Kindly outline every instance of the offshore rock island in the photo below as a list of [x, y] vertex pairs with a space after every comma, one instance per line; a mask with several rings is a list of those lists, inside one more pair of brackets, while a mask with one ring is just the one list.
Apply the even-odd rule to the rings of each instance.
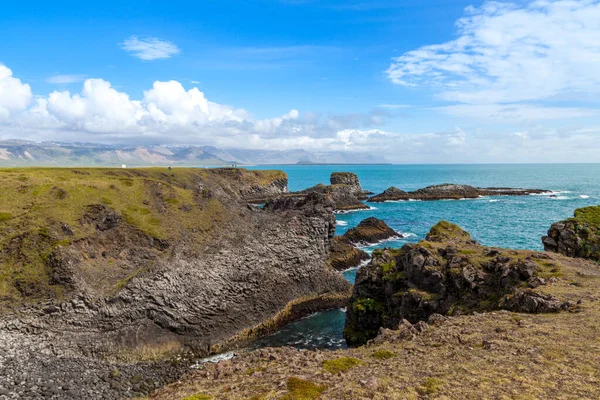
[[525, 195], [550, 193], [550, 191], [538, 189], [497, 188], [477, 188], [469, 185], [447, 184], [429, 186], [409, 193], [395, 187], [391, 187], [380, 194], [373, 196], [368, 199], [369, 202], [401, 201], [414, 200], [422, 200], [426, 201], [439, 200], [448, 200], [471, 199], [486, 196], [520, 196]]

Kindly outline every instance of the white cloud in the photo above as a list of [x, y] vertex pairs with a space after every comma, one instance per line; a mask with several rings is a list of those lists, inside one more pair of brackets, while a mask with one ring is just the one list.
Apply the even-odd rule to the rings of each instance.
[[20, 79], [14, 78], [11, 70], [7, 67], [1, 64], [0, 65], [0, 122], [3, 120], [8, 120], [11, 114], [25, 109], [30, 103], [32, 98], [31, 87], [27, 84], [23, 84]]
[[466, 16], [457, 22], [459, 38], [445, 43], [425, 46], [406, 53], [394, 59], [386, 74], [394, 83], [407, 86], [427, 85], [437, 90], [441, 99], [454, 102], [473, 104], [517, 103], [531, 101], [539, 101], [566, 93], [579, 91], [600, 94], [600, 0], [536, 0], [522, 6], [509, 3], [491, 1], [478, 8], [466, 7]]
[[[372, 129], [384, 115], [376, 112], [329, 116], [293, 110], [275, 118], [255, 119], [247, 110], [212, 102], [196, 87], [186, 88], [178, 81], [156, 82], [137, 100], [113, 87], [110, 82], [100, 79], [86, 79], [78, 93], [67, 91], [54, 91], [46, 96], [39, 96], [33, 101], [30, 87], [14, 77], [8, 67], [0, 66], [0, 139], [17, 138], [35, 140], [51, 140], [143, 144], [153, 143], [170, 144], [208, 144], [228, 148], [245, 148], [278, 150], [302, 148], [311, 151], [344, 151], [373, 153], [385, 160], [396, 162], [425, 163], [581, 161], [596, 161], [600, 142], [600, 128], [580, 127], [549, 129], [542, 127], [525, 127], [498, 134], [485, 134], [471, 128], [465, 131], [459, 127], [447, 131], [419, 134], [390, 132], [380, 129]], [[509, 106], [460, 104], [445, 108], [445, 112], [472, 118], [479, 114], [497, 114], [499, 118], [541, 118], [548, 109], [531, 107], [525, 115], [513, 110]], [[562, 117], [593, 115], [586, 109], [572, 109], [558, 108], [551, 113], [563, 113]]]
[[137, 58], [148, 61], [162, 59], [168, 59], [180, 53], [180, 49], [175, 44], [171, 42], [153, 37], [147, 37], [139, 38], [136, 36], [131, 36], [122, 43], [122, 48]]
[[55, 84], [65, 84], [76, 83], [84, 81], [86, 77], [85, 75], [80, 75], [77, 74], [73, 75], [58, 75], [52, 76], [46, 79], [47, 84], [48, 83]]
[[449, 115], [467, 118], [474, 120], [493, 120], [499, 122], [526, 122], [544, 120], [563, 119], [567, 119], [587, 117], [596, 117], [600, 116], [600, 109], [576, 107], [553, 107], [524, 104], [458, 104], [449, 106], [439, 107], [435, 109], [441, 111]]

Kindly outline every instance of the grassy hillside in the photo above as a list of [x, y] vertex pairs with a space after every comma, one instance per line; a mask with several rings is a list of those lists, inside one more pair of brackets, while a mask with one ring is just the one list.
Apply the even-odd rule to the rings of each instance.
[[[10, 304], [20, 300], [50, 297], [61, 297], [65, 285], [53, 283], [50, 266], [57, 251], [81, 243], [98, 233], [98, 213], [114, 213], [127, 228], [143, 237], [155, 239], [156, 246], [166, 248], [181, 240], [201, 244], [212, 240], [235, 219], [237, 206], [231, 207], [242, 195], [288, 177], [281, 171], [249, 171], [241, 169], [197, 169], [177, 168], [170, 171], [166, 168], [130, 169], [73, 169], [28, 168], [24, 169], [0, 169], [0, 304]], [[89, 259], [87, 267], [111, 271], [119, 269], [119, 256]], [[118, 273], [114, 279], [123, 279], [123, 273]]]

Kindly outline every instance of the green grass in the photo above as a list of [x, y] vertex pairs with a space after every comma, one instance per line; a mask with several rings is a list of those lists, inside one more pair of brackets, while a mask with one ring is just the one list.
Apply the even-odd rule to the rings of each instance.
[[431, 241], [435, 240], [436, 241], [453, 239], [458, 238], [462, 239], [471, 238], [469, 234], [457, 225], [446, 221], [442, 220], [432, 227], [427, 235], [427, 240]]
[[9, 213], [5, 213], [4, 212], [0, 213], [0, 222], [8, 221], [13, 218], [13, 215]]
[[206, 395], [202, 394], [196, 394], [186, 397], [183, 399], [181, 400], [210, 400], [214, 398], [211, 396]]
[[305, 380], [293, 377], [288, 379], [287, 384], [287, 388], [289, 393], [282, 397], [282, 400], [317, 400], [326, 389], [326, 386], [316, 384], [312, 382]]
[[584, 223], [600, 227], [600, 206], [591, 206], [583, 208], [576, 209], [574, 213], [574, 220]]
[[[47, 263], [50, 256], [57, 248], [91, 237], [97, 233], [96, 224], [86, 222], [85, 215], [91, 205], [102, 205], [122, 215], [122, 222], [145, 235], [169, 243], [185, 238], [200, 249], [207, 242], [219, 236], [219, 230], [224, 229], [239, 217], [237, 212], [214, 196], [203, 196], [199, 191], [219, 187], [237, 196], [239, 188], [254, 188], [272, 184], [287, 176], [279, 171], [262, 171], [180, 168], [169, 171], [165, 168], [122, 169], [112, 168], [1, 168], [0, 173], [0, 291], [0, 303], [43, 298], [58, 298], [63, 295], [63, 288], [51, 283], [51, 272]], [[85, 267], [91, 271], [103, 271], [103, 277], [114, 279], [113, 289], [121, 287], [129, 281], [131, 270], [124, 275], [118, 262], [104, 262], [92, 259]], [[66, 224], [74, 235], [68, 234], [62, 229]]]
[[351, 357], [344, 357], [331, 360], [325, 360], [323, 363], [323, 369], [328, 372], [335, 374], [346, 372], [350, 369], [362, 364], [361, 360]]
[[396, 357], [397, 355], [395, 352], [381, 349], [376, 351], [371, 354], [371, 356], [379, 360], [384, 360]]
[[417, 388], [417, 390], [420, 394], [425, 395], [429, 395], [437, 393], [440, 389], [444, 382], [439, 379], [435, 378], [428, 378], [422, 385]]
[[354, 302], [353, 307], [353, 311], [358, 313], [371, 312], [381, 312], [383, 309], [383, 304], [374, 299], [368, 298], [361, 298]]

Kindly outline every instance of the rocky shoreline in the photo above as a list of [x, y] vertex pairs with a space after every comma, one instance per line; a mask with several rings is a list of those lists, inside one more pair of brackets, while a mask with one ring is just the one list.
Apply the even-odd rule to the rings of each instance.
[[458, 226], [443, 221], [432, 228], [424, 241], [397, 249], [384, 249], [374, 253], [372, 262], [360, 270], [348, 312], [345, 335], [350, 344], [361, 346], [337, 351], [299, 351], [293, 348], [262, 349], [238, 354], [234, 359], [206, 365], [177, 382], [157, 391], [150, 398], [163, 400], [198, 399], [242, 399], [395, 398], [400, 394], [409, 398], [479, 398], [493, 392], [496, 396], [544, 398], [596, 398], [600, 377], [597, 373], [597, 322], [600, 317], [600, 269], [596, 262], [567, 257], [559, 254], [485, 247], [479, 244]]
[[[6, 175], [0, 218], [0, 264], [12, 266], [0, 291], [0, 372], [0, 398], [104, 398], [143, 397], [181, 377], [198, 357], [237, 348], [294, 320], [317, 311], [346, 306], [353, 288], [337, 271], [356, 267], [370, 258], [358, 246], [401, 236], [382, 221], [370, 217], [341, 237], [335, 237], [335, 212], [368, 209], [363, 202], [371, 193], [363, 189], [354, 173], [332, 173], [329, 186], [319, 185], [298, 193], [289, 193], [286, 174], [275, 171], [250, 171], [227, 168], [207, 170], [16, 169]], [[395, 252], [376, 253], [371, 265], [361, 270], [356, 291], [363, 292], [364, 275], [375, 268], [387, 269], [386, 264], [403, 265]], [[424, 199], [470, 195], [471, 187], [447, 185], [419, 190]], [[370, 338], [389, 322], [365, 326], [354, 308], [363, 298], [351, 302], [349, 333], [363, 330], [363, 337]], [[516, 195], [531, 194], [519, 189], [476, 189], [479, 195]], [[547, 298], [515, 295], [516, 303], [546, 304]], [[405, 311], [389, 311], [393, 318], [406, 314], [411, 322], [427, 319], [432, 313], [413, 318]], [[447, 311], [447, 301], [437, 305], [436, 312]], [[402, 270], [394, 270], [395, 284], [401, 281]], [[431, 304], [421, 298], [419, 307], [432, 308]], [[415, 281], [406, 281], [409, 289], [420, 285]], [[219, 372], [217, 367], [215, 377], [226, 377], [226, 372]], [[264, 207], [249, 206], [264, 201]]]

